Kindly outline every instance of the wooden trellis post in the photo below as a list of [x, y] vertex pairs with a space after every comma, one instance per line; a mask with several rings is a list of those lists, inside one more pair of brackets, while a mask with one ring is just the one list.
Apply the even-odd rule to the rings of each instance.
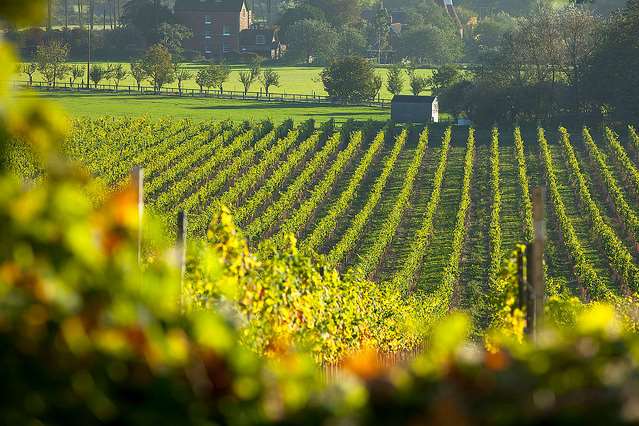
[[184, 312], [185, 308], [184, 289], [184, 280], [186, 264], [187, 227], [187, 218], [186, 214], [183, 210], [179, 210], [177, 218], [177, 230], [176, 253], [176, 260], [180, 273], [179, 300], [180, 311]]
[[141, 266], [142, 262], [142, 245], [143, 227], [144, 205], [144, 168], [137, 166], [131, 170], [131, 178], [136, 194], [138, 210], [138, 239], [137, 256], [138, 266]]
[[527, 307], [527, 333], [536, 339], [539, 326], [543, 320], [545, 285], [543, 260], [546, 228], [544, 215], [545, 205], [544, 207], [545, 191], [544, 187], [536, 187], [533, 192], [533, 217], [535, 234], [533, 242], [528, 245], [527, 254], [527, 281], [528, 288]]

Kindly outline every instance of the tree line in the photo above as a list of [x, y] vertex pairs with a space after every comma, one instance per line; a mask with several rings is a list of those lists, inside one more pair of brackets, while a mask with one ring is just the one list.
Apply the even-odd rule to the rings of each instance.
[[[130, 62], [128, 69], [121, 63], [104, 65], [100, 64], [84, 65], [68, 63], [69, 47], [62, 42], [54, 40], [43, 44], [38, 47], [33, 61], [20, 65], [20, 71], [28, 77], [29, 85], [33, 85], [33, 79], [36, 72], [40, 72], [47, 84], [54, 88], [60, 82], [68, 78], [69, 84], [89, 87], [89, 83], [96, 87], [105, 80], [112, 80], [117, 91], [121, 82], [130, 75], [135, 81], [139, 92], [144, 82], [148, 81], [158, 93], [165, 85], [177, 82], [178, 90], [182, 92], [184, 82], [193, 78], [202, 91], [216, 88], [222, 93], [224, 89], [224, 84], [230, 79], [231, 67], [223, 62], [210, 64], [194, 73], [181, 62], [175, 60], [168, 48], [161, 44], [157, 44], [148, 49], [142, 58]], [[250, 65], [248, 70], [240, 71], [238, 78], [244, 89], [245, 96], [253, 85], [258, 83], [268, 97], [271, 88], [280, 86], [280, 74], [272, 68], [263, 68], [261, 58], [256, 58]]]
[[500, 35], [497, 46], [481, 49], [475, 66], [442, 92], [441, 107], [457, 115], [466, 115], [475, 122], [489, 124], [496, 122], [539, 121], [596, 120], [609, 119], [634, 120], [639, 112], [639, 0], [630, 0], [625, 9], [605, 18], [597, 15], [591, 8], [573, 4], [558, 10], [540, 2], [532, 13], [517, 20], [515, 26]]

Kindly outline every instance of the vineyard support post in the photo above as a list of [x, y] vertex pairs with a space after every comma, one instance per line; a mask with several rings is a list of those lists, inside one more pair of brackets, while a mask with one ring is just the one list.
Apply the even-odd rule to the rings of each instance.
[[185, 311], [184, 288], [184, 280], [186, 264], [187, 227], [187, 218], [186, 214], [183, 210], [179, 210], [177, 218], [177, 230], [176, 253], [176, 259], [180, 274], [179, 299], [179, 305], [181, 313]]
[[533, 242], [530, 246], [527, 258], [527, 272], [529, 287], [528, 307], [527, 312], [528, 328], [528, 332], [535, 340], [540, 325], [543, 320], [545, 287], [544, 276], [544, 268], [543, 263], [546, 225], [545, 227], [544, 209], [545, 189], [542, 187], [536, 187], [533, 192], [533, 217], [535, 234]]
[[524, 311], [527, 303], [528, 297], [528, 283], [525, 274], [524, 263], [528, 250], [529, 245], [527, 245], [525, 253], [523, 250], [518, 250], [517, 255], [517, 272], [518, 294], [518, 301], [517, 306], [520, 310]]
[[141, 266], [142, 260], [142, 243], [144, 204], [144, 171], [143, 167], [137, 166], [132, 169], [131, 178], [136, 195], [138, 215], [138, 238], [137, 257], [138, 265]]

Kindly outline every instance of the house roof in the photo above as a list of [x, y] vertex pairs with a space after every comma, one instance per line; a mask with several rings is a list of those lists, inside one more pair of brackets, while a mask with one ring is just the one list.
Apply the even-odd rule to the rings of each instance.
[[239, 12], [242, 10], [242, 6], [245, 5], [247, 9], [249, 8], [248, 3], [244, 0], [176, 0], [175, 2], [174, 11], [186, 11], [209, 12]]
[[435, 96], [424, 96], [402, 95], [395, 95], [391, 102], [394, 103], [424, 103], [431, 104], [438, 98]]

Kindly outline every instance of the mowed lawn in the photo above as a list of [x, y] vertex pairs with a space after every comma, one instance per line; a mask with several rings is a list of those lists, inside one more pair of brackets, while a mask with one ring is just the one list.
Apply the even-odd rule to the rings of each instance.
[[372, 107], [316, 105], [311, 104], [275, 103], [249, 101], [213, 99], [209, 98], [186, 98], [155, 96], [140, 96], [73, 93], [34, 93], [24, 92], [23, 97], [35, 97], [56, 102], [64, 108], [71, 117], [96, 117], [108, 115], [119, 116], [136, 116], [145, 115], [156, 118], [164, 117], [187, 118], [198, 120], [258, 120], [270, 118], [278, 122], [290, 118], [298, 121], [313, 118], [320, 122], [334, 118], [341, 122], [351, 119], [360, 120], [389, 120], [391, 110]]
[[[273, 67], [280, 75], [280, 87], [271, 88], [271, 93], [307, 94], [326, 95], [320, 76], [323, 67], [283, 67], [277, 66]], [[239, 72], [247, 68], [240, 66], [231, 66], [232, 72], [228, 80], [224, 86], [225, 90], [243, 91], [243, 87], [239, 80]], [[195, 75], [199, 69], [205, 66], [200, 64], [184, 64], [185, 68], [191, 71], [193, 78], [183, 83], [183, 87], [187, 89], [200, 89], [195, 82]], [[377, 73], [383, 77], [384, 83], [380, 94], [382, 98], [391, 98], [392, 96], [386, 89], [387, 68], [377, 68]], [[135, 81], [130, 75], [121, 83], [121, 87], [136, 86]], [[419, 69], [416, 74], [427, 77], [432, 75], [432, 69]], [[403, 93], [410, 94], [410, 89], [407, 75], [405, 75], [405, 83]], [[250, 90], [259, 92], [260, 88], [259, 83], [255, 83]], [[37, 71], [33, 80], [40, 81], [45, 81]], [[29, 78], [24, 74], [20, 74], [20, 80], [26, 80]], [[177, 87], [177, 83], [175, 82], [164, 87]], [[111, 81], [104, 80], [100, 84], [112, 84]], [[128, 71], [130, 67], [128, 63], [123, 63]], [[99, 63], [106, 67], [109, 63]], [[144, 85], [151, 85], [147, 80]], [[62, 80], [68, 82], [68, 78]], [[75, 82], [80, 83], [81, 79]]]

